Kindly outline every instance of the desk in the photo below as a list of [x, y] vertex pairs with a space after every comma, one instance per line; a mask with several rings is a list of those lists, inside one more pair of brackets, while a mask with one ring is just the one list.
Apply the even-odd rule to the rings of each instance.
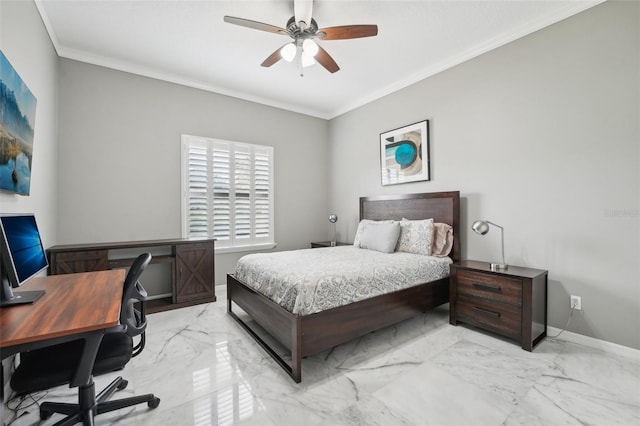
[[34, 303], [8, 307], [0, 309], [0, 357], [4, 359], [19, 352], [52, 345], [81, 338], [86, 340], [82, 361], [70, 386], [88, 385], [92, 380], [91, 369], [104, 332], [108, 329], [119, 326], [119, 320], [125, 271], [119, 270], [92, 272], [32, 278], [25, 286], [15, 290], [16, 294], [22, 290], [45, 290], [45, 294]]
[[215, 239], [205, 238], [170, 239], [82, 244], [61, 245], [50, 247], [47, 251], [49, 263], [49, 275], [65, 274], [122, 268], [129, 267], [137, 256], [125, 259], [114, 256], [120, 250], [135, 251], [139, 253], [148, 252], [150, 248], [166, 247], [170, 249], [171, 254], [153, 256], [151, 263], [160, 263], [169, 264], [171, 269], [171, 298], [157, 298], [150, 294], [151, 299], [147, 306], [148, 313], [189, 306], [196, 304], [216, 301], [215, 293], [214, 248]]

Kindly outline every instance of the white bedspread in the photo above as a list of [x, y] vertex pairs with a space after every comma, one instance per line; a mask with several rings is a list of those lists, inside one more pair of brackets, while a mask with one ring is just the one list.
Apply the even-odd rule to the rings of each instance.
[[236, 278], [295, 314], [307, 315], [416, 285], [440, 279], [448, 276], [451, 259], [398, 252], [387, 254], [351, 246], [339, 246], [337, 247], [308, 249], [246, 255], [238, 261], [235, 274]]

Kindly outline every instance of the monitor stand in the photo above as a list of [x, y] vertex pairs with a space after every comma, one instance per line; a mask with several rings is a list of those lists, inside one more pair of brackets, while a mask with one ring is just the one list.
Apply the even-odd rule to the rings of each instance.
[[0, 307], [5, 307], [18, 305], [32, 303], [39, 299], [46, 292], [43, 290], [29, 291], [13, 292], [7, 276], [4, 273], [2, 277], [0, 300]]

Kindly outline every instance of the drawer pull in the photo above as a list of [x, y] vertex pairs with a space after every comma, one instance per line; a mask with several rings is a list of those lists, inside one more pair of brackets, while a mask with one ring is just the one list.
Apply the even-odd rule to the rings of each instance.
[[483, 290], [494, 292], [501, 292], [501, 287], [499, 286], [488, 285], [483, 283], [472, 283], [473, 287]]
[[474, 310], [486, 315], [491, 316], [496, 318], [500, 318], [501, 314], [498, 312], [496, 312], [488, 310], [478, 307], [474, 306], [473, 308]]

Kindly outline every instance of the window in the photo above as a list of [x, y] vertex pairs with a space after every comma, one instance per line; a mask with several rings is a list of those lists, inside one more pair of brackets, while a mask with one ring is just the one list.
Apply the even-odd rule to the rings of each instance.
[[270, 248], [275, 245], [273, 219], [273, 147], [241, 143], [186, 135], [182, 135], [182, 232], [184, 237], [209, 237], [216, 238], [216, 248], [226, 251], [237, 251], [245, 249]]

